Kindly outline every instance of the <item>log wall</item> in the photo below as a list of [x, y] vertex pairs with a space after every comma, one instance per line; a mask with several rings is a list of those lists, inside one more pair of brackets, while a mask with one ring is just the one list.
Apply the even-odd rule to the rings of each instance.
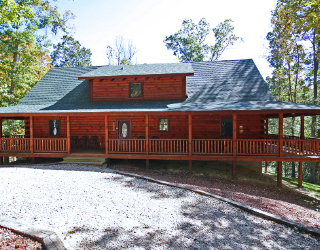
[[[163, 115], [159, 116], [153, 115], [149, 115], [149, 138], [156, 136], [160, 139], [188, 139], [188, 115]], [[70, 116], [70, 123], [71, 131], [70, 136], [76, 136], [80, 137], [85, 135], [89, 138], [92, 136], [98, 136], [98, 145], [104, 148], [105, 132], [105, 119], [104, 115], [97, 116], [82, 117]], [[230, 118], [230, 115], [192, 115], [192, 139], [216, 139], [221, 138], [221, 118]], [[65, 116], [59, 118], [59, 116], [45, 117], [34, 117], [34, 138], [67, 138], [67, 121]], [[266, 138], [266, 130], [263, 115], [237, 115], [237, 139], [261, 139]], [[118, 129], [118, 120], [131, 120], [131, 138], [136, 139], [141, 136], [146, 137], [146, 132], [145, 115], [133, 115], [128, 114], [124, 115], [108, 115], [109, 139], [117, 139]], [[49, 136], [49, 119], [56, 119], [60, 119], [60, 137]], [[159, 131], [158, 126], [159, 118], [169, 118], [169, 131]], [[239, 126], [243, 126], [243, 133], [239, 133]], [[30, 134], [27, 128], [25, 134]], [[25, 123], [29, 123], [28, 118]]]
[[[121, 78], [109, 79], [101, 80], [97, 79], [90, 81], [90, 101], [117, 101], [140, 100], [175, 100], [186, 99], [186, 87], [185, 77], [181, 76], [177, 77], [149, 77], [127, 78]], [[142, 82], [143, 88], [143, 93], [141, 98], [129, 98], [129, 91], [130, 82]]]

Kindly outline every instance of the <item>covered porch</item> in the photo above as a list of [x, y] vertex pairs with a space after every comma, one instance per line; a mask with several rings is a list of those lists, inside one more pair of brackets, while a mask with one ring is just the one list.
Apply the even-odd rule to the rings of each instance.
[[[283, 135], [283, 118], [292, 115], [288, 113], [272, 114], [268, 112], [261, 112], [253, 114], [240, 112], [192, 113], [175, 112], [156, 114], [144, 113], [133, 113], [128, 114], [120, 113], [87, 115], [81, 114], [24, 116], [27, 126], [24, 138], [0, 138], [0, 158], [10, 156], [33, 157], [43, 157], [92, 156], [96, 155], [111, 159], [146, 159], [146, 167], [149, 168], [149, 159], [176, 160], [189, 160], [189, 169], [191, 173], [193, 160], [225, 160], [233, 162], [233, 179], [236, 174], [236, 161], [278, 161], [278, 186], [281, 186], [282, 161], [290, 161], [299, 162], [299, 177], [302, 170], [302, 162], [320, 162], [320, 140], [316, 138], [305, 138], [304, 133], [304, 114], [294, 114], [301, 118], [300, 136], [292, 137]], [[270, 117], [277, 117], [279, 121], [278, 135], [268, 134], [268, 121]], [[82, 136], [87, 136], [88, 140], [93, 136], [97, 137], [95, 145], [74, 143], [71, 138], [77, 137], [79, 141]], [[56, 121], [54, 127], [58, 130], [56, 135], [50, 134], [51, 121]], [[302, 177], [298, 185], [302, 186]]]

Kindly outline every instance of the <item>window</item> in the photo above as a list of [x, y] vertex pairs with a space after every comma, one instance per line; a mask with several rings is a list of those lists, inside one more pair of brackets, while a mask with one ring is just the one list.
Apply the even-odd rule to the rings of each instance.
[[49, 120], [49, 136], [60, 136], [60, 120], [58, 119], [52, 119], [54, 120]]
[[233, 137], [233, 119], [231, 118], [222, 118], [221, 121], [221, 136], [224, 137]]
[[168, 118], [160, 118], [159, 121], [159, 131], [168, 131]]
[[142, 82], [131, 82], [130, 85], [130, 98], [138, 98], [142, 97]]

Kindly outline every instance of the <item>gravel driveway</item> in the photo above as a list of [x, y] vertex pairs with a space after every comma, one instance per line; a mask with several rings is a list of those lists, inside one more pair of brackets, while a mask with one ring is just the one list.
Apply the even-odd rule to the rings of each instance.
[[296, 232], [292, 229], [247, 213], [216, 199], [199, 195], [188, 191], [148, 182], [144, 180], [124, 176], [114, 173], [110, 170], [94, 166], [90, 167], [79, 165], [46, 165], [48, 166], [12, 167], [0, 167], [0, 217], [13, 218], [33, 226], [55, 231], [68, 249], [119, 249], [123, 248], [136, 249], [285, 249], [320, 249], [319, 239]]

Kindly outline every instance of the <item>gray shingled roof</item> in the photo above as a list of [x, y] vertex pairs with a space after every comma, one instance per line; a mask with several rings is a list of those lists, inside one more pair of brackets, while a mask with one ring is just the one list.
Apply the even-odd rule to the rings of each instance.
[[160, 63], [158, 64], [150, 64], [130, 65], [104, 66], [80, 76], [82, 78], [93, 77], [116, 76], [149, 75], [177, 74], [186, 74], [195, 73], [190, 63]]
[[[119, 102], [89, 102], [89, 88], [87, 80], [78, 80], [78, 77], [90, 74], [95, 75], [97, 70], [106, 68], [99, 66], [76, 68], [54, 68], [49, 71], [21, 101], [18, 105], [12, 107], [0, 108], [0, 113], [40, 113], [63, 112], [114, 112], [163, 111], [199, 111], [232, 110], [276, 110], [281, 109], [285, 110], [296, 109], [306, 110], [315, 109], [320, 110], [320, 106], [314, 105], [276, 102], [270, 91], [252, 60], [233, 60], [231, 61], [197, 62], [189, 64], [152, 64], [152, 68], [156, 65], [160, 65], [173, 68], [178, 67], [180, 74], [182, 68], [186, 69], [185, 73], [191, 71], [190, 66], [194, 72], [194, 76], [187, 76], [187, 85], [188, 99], [182, 102], [181, 100], [163, 101], [141, 101]], [[107, 68], [118, 70], [120, 66], [107, 66]], [[142, 65], [131, 65], [132, 68], [136, 67], [138, 68]], [[167, 72], [162, 69], [158, 71]], [[142, 74], [140, 70], [135, 70]]]

